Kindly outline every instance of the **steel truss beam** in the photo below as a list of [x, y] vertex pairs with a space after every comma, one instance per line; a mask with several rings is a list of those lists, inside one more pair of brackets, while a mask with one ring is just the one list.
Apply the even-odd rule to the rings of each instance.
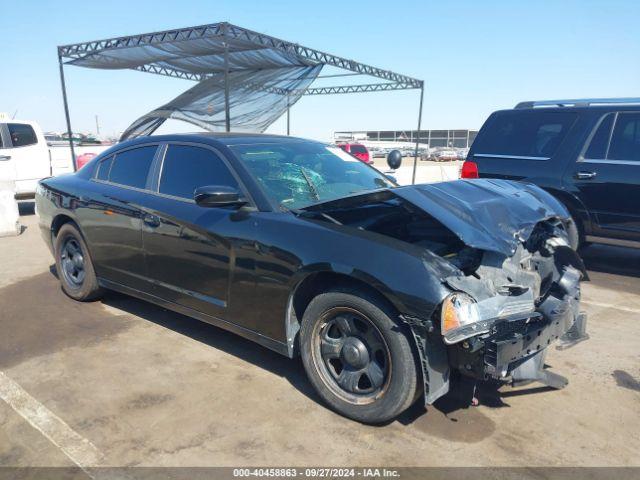
[[135, 70], [144, 72], [157, 74], [167, 76], [184, 79], [197, 81], [201, 81], [211, 76], [212, 75], [200, 74], [192, 73], [170, 68], [155, 66], [157, 65], [143, 65], [135, 68]]
[[187, 40], [197, 38], [204, 38], [212, 36], [221, 36], [223, 28], [223, 23], [213, 24], [195, 27], [162, 31], [153, 33], [129, 36], [119, 37], [82, 43], [59, 46], [58, 51], [62, 57], [76, 59], [84, 57], [91, 54], [98, 53], [103, 51], [172, 42]]
[[390, 91], [394, 90], [417, 89], [422, 88], [422, 81], [419, 86], [414, 86], [413, 84], [393, 83], [365, 84], [361, 85], [340, 86], [324, 87], [319, 87], [309, 88], [304, 91], [303, 95], [321, 95], [338, 94], [361, 93], [367, 92]]

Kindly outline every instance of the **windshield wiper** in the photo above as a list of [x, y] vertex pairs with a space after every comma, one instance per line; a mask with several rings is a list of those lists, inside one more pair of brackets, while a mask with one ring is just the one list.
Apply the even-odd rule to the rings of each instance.
[[305, 180], [308, 185], [313, 197], [317, 200], [321, 200], [317, 189], [306, 172], [305, 173], [304, 167], [300, 166], [300, 170]]
[[309, 218], [320, 217], [324, 218], [335, 224], [340, 225], [344, 225], [334, 218], [327, 214], [319, 211], [296, 209], [288, 209], [297, 216]]

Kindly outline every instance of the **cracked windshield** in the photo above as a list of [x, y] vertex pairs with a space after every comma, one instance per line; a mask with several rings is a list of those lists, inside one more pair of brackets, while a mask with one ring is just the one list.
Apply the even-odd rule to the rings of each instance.
[[268, 144], [240, 145], [230, 147], [255, 177], [269, 196], [274, 199], [284, 208], [295, 209], [361, 192], [394, 186], [393, 182], [379, 172], [337, 147], [311, 142], [292, 142], [284, 144]]

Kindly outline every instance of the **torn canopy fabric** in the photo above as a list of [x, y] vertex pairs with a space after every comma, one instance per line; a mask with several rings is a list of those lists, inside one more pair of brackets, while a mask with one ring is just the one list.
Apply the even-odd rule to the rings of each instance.
[[[322, 69], [322, 64], [311, 66], [293, 66], [252, 70], [244, 70], [232, 71], [228, 74], [230, 119], [231, 130], [241, 132], [263, 132], [285, 112], [287, 108], [297, 102], [305, 90], [317, 77]], [[225, 76], [223, 71], [204, 80], [163, 106], [139, 118], [122, 134], [120, 140], [151, 134], [168, 119], [175, 119], [188, 122], [210, 131], [226, 131], [225, 100]]]

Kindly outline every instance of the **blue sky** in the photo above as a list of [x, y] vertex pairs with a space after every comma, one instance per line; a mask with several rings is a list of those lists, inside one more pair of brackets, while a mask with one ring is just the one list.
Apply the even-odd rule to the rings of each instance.
[[[553, 1], [320, 1], [131, 1], [16, 1], [0, 0], [0, 28], [3, 46], [0, 58], [0, 110], [39, 122], [46, 131], [65, 129], [56, 52], [57, 45], [222, 21], [226, 21], [297, 43], [426, 80], [423, 128], [478, 128], [493, 110], [511, 107], [520, 100], [552, 98], [640, 96], [640, 1], [614, 1], [563, 0]], [[135, 119], [192, 86], [191, 82], [135, 72], [92, 70], [68, 66], [66, 72], [74, 131], [93, 131], [98, 114], [103, 134], [122, 131]], [[418, 91], [305, 97], [292, 110], [292, 134], [328, 140], [336, 130], [414, 129], [417, 121]], [[275, 133], [284, 133], [285, 123], [281, 119], [269, 129]]]

